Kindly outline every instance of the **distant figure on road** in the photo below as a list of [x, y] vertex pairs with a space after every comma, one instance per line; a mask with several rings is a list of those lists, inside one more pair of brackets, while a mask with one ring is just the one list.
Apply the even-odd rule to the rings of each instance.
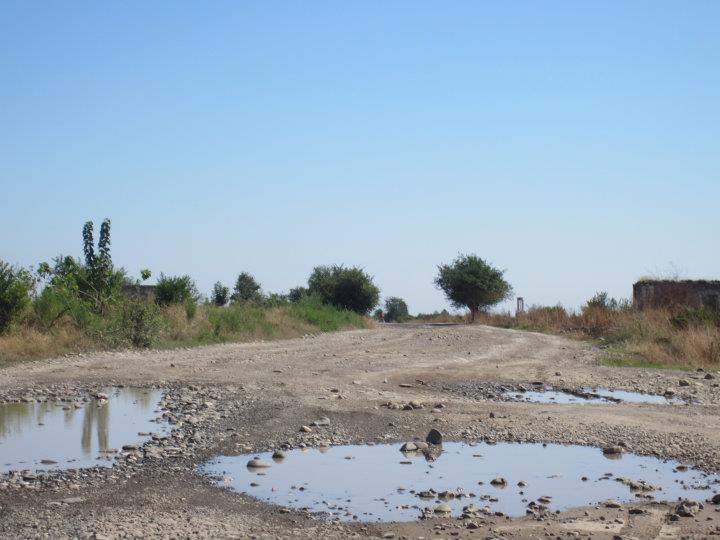
[[378, 315], [378, 322], [383, 323], [385, 322], [384, 312], [382, 310], [378, 310], [377, 317]]

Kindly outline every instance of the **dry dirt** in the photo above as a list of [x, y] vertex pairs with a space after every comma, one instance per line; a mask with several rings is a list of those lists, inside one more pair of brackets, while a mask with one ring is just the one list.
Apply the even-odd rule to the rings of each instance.
[[[331, 523], [294, 511], [287, 513], [243, 495], [220, 489], [193, 470], [212, 454], [267, 450], [280, 445], [395, 442], [424, 438], [429, 429], [438, 428], [447, 440], [493, 440], [563, 442], [603, 446], [621, 443], [634, 452], [676, 459], [709, 471], [720, 471], [720, 392], [713, 374], [659, 370], [601, 367], [598, 361], [602, 351], [586, 343], [546, 335], [478, 326], [413, 326], [383, 325], [376, 329], [329, 334], [279, 342], [219, 345], [185, 350], [102, 353], [21, 364], [0, 371], [0, 395], [29, 394], [41, 388], [106, 386], [111, 384], [164, 386], [178, 393], [188, 388], [214, 399], [213, 410], [222, 410], [204, 425], [199, 413], [195, 447], [174, 459], [139, 460], [134, 466], [60, 483], [0, 489], [0, 536], [6, 538], [345, 538], [349, 537], [470, 538], [590, 537], [595, 538], [703, 538], [717, 534], [720, 517], [715, 505], [702, 501], [705, 507], [697, 516], [670, 520], [674, 504], [639, 503], [615, 509], [601, 507], [579, 508], [538, 519], [490, 517], [471, 530], [455, 517], [405, 523]], [[695, 402], [690, 405], [616, 404], [539, 404], [477, 400], [440, 390], [440, 384], [477, 380], [529, 384], [535, 381], [574, 387], [590, 385], [662, 393], [668, 388]], [[402, 404], [412, 401], [445, 406], [439, 414], [428, 407], [416, 410], [388, 409], [387, 402]], [[330, 429], [301, 433], [299, 427], [325, 415], [331, 420]], [[55, 502], [72, 496], [83, 500], [72, 505]], [[628, 511], [637, 507], [647, 510], [639, 515]]]

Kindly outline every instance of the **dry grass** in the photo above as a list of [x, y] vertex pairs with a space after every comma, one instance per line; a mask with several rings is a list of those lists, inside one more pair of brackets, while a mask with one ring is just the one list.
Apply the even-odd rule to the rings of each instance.
[[42, 332], [33, 328], [23, 328], [8, 334], [0, 335], [0, 368], [15, 362], [31, 359], [56, 356], [72, 352], [76, 353], [95, 349], [95, 343], [82, 333], [71, 328], [64, 327], [58, 329], [52, 333]]
[[625, 356], [628, 364], [638, 365], [638, 361], [657, 366], [701, 367], [715, 369], [720, 368], [720, 327], [706, 324], [694, 324], [681, 329], [673, 323], [674, 313], [668, 310], [654, 310], [642, 312], [631, 310], [614, 311], [597, 307], [584, 309], [578, 313], [569, 312], [560, 306], [550, 307], [534, 307], [517, 317], [507, 314], [482, 314], [477, 321], [483, 324], [596, 339], [620, 353], [620, 357], [614, 359], [614, 363], [622, 363], [621, 357]]

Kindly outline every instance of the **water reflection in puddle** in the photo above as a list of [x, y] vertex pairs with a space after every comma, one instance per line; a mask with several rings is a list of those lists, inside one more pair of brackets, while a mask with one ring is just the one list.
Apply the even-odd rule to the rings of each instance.
[[[257, 455], [269, 467], [249, 469], [247, 465], [253, 455], [221, 456], [207, 463], [202, 470], [217, 480], [218, 485], [227, 486], [273, 504], [307, 510], [333, 519], [371, 521], [408, 521], [418, 519], [423, 508], [433, 508], [441, 502], [448, 504], [456, 517], [466, 505], [473, 504], [489, 513], [499, 511], [512, 516], [525, 515], [528, 504], [539, 499], [553, 511], [588, 505], [612, 499], [622, 502], [637, 501], [639, 497], [653, 497], [658, 500], [674, 500], [681, 496], [703, 500], [717, 489], [718, 477], [691, 470], [674, 470], [678, 463], [625, 453], [620, 459], [607, 459], [598, 448], [578, 446], [505, 443], [493, 445], [485, 444], [445, 443], [442, 455], [429, 462], [422, 454], [410, 455], [401, 453], [398, 445], [358, 446], [339, 446], [326, 449], [297, 450], [289, 451], [284, 459], [274, 461], [270, 453]], [[649, 483], [657, 489], [651, 491], [635, 491], [616, 478]], [[465, 493], [466, 497], [445, 499], [427, 492], [432, 489], [437, 493], [445, 491]], [[503, 486], [491, 483], [499, 476], [508, 482]]]
[[88, 401], [63, 402], [51, 401], [39, 403], [16, 403], [0, 404], [0, 473], [12, 470], [39, 469], [78, 468], [112, 464], [113, 455], [124, 445], [140, 443], [148, 439], [151, 433], [161, 433], [167, 431], [167, 424], [154, 421], [157, 416], [155, 412], [162, 397], [161, 390], [131, 388], [112, 388], [104, 390], [108, 399], [92, 399]]
[[562, 404], [577, 403], [606, 403], [617, 402], [662, 404], [677, 403], [683, 403], [682, 401], [671, 397], [615, 389], [593, 388], [584, 388], [579, 391], [573, 391], [566, 389], [558, 389], [549, 387], [539, 390], [533, 390], [525, 391], [511, 390], [504, 392], [504, 396], [512, 400], [540, 403], [558, 403]]

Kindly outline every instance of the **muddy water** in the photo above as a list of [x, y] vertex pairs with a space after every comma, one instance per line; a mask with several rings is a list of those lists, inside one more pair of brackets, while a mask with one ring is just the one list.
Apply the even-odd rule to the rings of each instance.
[[115, 389], [111, 388], [104, 390], [109, 399], [70, 402], [12, 403], [0, 405], [0, 473], [12, 470], [38, 469], [79, 468], [100, 465], [111, 465], [115, 454], [123, 445], [143, 442], [149, 438], [151, 433], [160, 433], [167, 430], [167, 424], [156, 421], [159, 415], [156, 411], [163, 392], [159, 390], [129, 388]]
[[[399, 445], [349, 446], [289, 451], [284, 460], [273, 460], [270, 453], [257, 456], [272, 466], [265, 468], [248, 468], [247, 463], [254, 455], [220, 456], [205, 465], [203, 471], [211, 475], [218, 483], [270, 503], [309, 511], [332, 519], [370, 521], [408, 521], [417, 519], [424, 508], [434, 509], [441, 502], [450, 505], [454, 516], [460, 515], [464, 506], [473, 504], [489, 513], [498, 512], [513, 516], [524, 516], [531, 501], [546, 505], [551, 511], [594, 504], [612, 499], [621, 502], [643, 500], [650, 497], [660, 500], [674, 500], [681, 496], [704, 500], [718, 489], [718, 477], [691, 470], [676, 470], [677, 463], [629, 454], [612, 460], [605, 457], [600, 449], [582, 446], [505, 443], [493, 445], [483, 444], [445, 443], [443, 452], [432, 462], [421, 453], [412, 455], [400, 453]], [[646, 482], [656, 488], [650, 492], [635, 491], [617, 478]], [[465, 497], [446, 498], [430, 493], [418, 494], [432, 489], [437, 493], [450, 490]], [[498, 477], [506, 479], [506, 485], [495, 485], [491, 482]]]

